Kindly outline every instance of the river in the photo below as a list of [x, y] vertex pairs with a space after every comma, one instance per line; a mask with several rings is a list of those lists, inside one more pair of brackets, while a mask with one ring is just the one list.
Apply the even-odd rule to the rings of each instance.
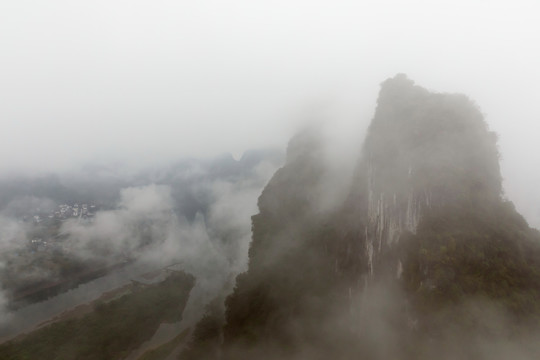
[[6, 324], [0, 324], [0, 342], [3, 342], [20, 334], [30, 331], [40, 324], [49, 320], [62, 313], [79, 305], [88, 303], [98, 298], [104, 293], [113, 290], [129, 283], [131, 279], [140, 275], [163, 268], [163, 265], [134, 262], [119, 269], [117, 269], [106, 275], [81, 285], [66, 292], [53, 297], [45, 301], [28, 305], [8, 314]]

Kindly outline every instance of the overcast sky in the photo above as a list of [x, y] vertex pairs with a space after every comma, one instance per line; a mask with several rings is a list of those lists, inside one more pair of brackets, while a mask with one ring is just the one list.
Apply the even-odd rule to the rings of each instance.
[[92, 159], [126, 159], [132, 162], [150, 163], [186, 156], [208, 156], [228, 151], [238, 154], [249, 147], [284, 146], [290, 136], [321, 102], [341, 121], [336, 129], [344, 134], [359, 134], [371, 118], [380, 82], [401, 71], [421, 85], [435, 91], [466, 93], [478, 103], [492, 129], [499, 132], [506, 191], [530, 220], [540, 227], [540, 147], [539, 136], [540, 124], [540, 4], [536, 1], [453, 0], [449, 1], [336, 1], [279, 1], [98, 0], [90, 1], [60, 0], [0, 0], [0, 171], [7, 173], [16, 170], [55, 171]]

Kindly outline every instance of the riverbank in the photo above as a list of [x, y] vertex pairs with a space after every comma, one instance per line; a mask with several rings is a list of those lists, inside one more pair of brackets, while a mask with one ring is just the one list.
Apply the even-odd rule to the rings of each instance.
[[97, 299], [88, 303], [75, 306], [75, 307], [67, 310], [58, 315], [35, 326], [29, 330], [11, 337], [0, 338], [0, 345], [10, 340], [19, 341], [23, 339], [31, 333], [58, 322], [82, 318], [84, 316], [94, 311], [96, 306], [101, 303], [107, 303], [120, 297], [128, 294], [132, 292], [132, 285], [128, 284], [116, 289], [104, 293]]
[[142, 276], [139, 274], [146, 274], [163, 270], [163, 267], [154, 265], [135, 262], [119, 268], [102, 277], [90, 281], [44, 301], [32, 304], [8, 313], [3, 323], [0, 324], [0, 344], [23, 333], [28, 333], [39, 327], [42, 324], [51, 321], [57, 317], [66, 316], [64, 313], [73, 311], [75, 313], [81, 312], [87, 305], [102, 297], [106, 297], [108, 293], [113, 293], [126, 285], [131, 284], [133, 279]]
[[58, 359], [115, 358], [123, 358], [152, 336], [160, 325], [165, 322], [178, 322], [181, 318], [190, 293], [195, 282], [193, 276], [183, 273], [172, 273], [163, 281], [152, 285], [142, 286], [136, 282], [104, 294], [93, 302], [73, 308], [46, 322], [40, 324], [29, 333], [17, 336], [7, 343], [0, 346], [0, 358], [19, 359], [29, 358]]
[[97, 269], [89, 269], [83, 270], [57, 281], [48, 281], [40, 283], [30, 287], [26, 287], [15, 290], [9, 300], [9, 307], [14, 310], [18, 309], [31, 304], [41, 302], [77, 287], [83, 284], [104, 276], [129, 264], [133, 261], [131, 260], [101, 267]]

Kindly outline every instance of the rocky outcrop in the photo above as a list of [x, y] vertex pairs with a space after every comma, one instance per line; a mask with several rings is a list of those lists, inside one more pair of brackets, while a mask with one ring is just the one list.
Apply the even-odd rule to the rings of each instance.
[[319, 201], [324, 188], [325, 167], [321, 155], [321, 140], [314, 131], [303, 132], [290, 142], [285, 166], [277, 171], [259, 198], [259, 214], [252, 217], [253, 238], [249, 254], [249, 270], [238, 276], [234, 292], [227, 298], [223, 348], [225, 358], [365, 358], [372, 359], [395, 358], [411, 359], [430, 358], [439, 346], [447, 346], [443, 330], [450, 326], [454, 338], [474, 337], [486, 333], [481, 320], [471, 325], [462, 304], [480, 297], [495, 302], [519, 324], [524, 317], [539, 319], [540, 309], [534, 300], [540, 295], [540, 234], [529, 226], [508, 201], [503, 200], [496, 137], [489, 129], [476, 105], [464, 95], [432, 93], [416, 85], [403, 74], [382, 83], [375, 114], [368, 131], [348, 198], [337, 208], [321, 210]]

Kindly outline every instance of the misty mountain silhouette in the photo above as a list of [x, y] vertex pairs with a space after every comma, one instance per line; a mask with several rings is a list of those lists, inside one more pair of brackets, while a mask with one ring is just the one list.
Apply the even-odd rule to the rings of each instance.
[[259, 198], [259, 213], [252, 217], [253, 236], [249, 254], [249, 271], [238, 276], [235, 290], [226, 300], [225, 318], [218, 309], [210, 309], [195, 331], [192, 345], [182, 358], [271, 359], [391, 359], [474, 358], [501, 359], [516, 355], [531, 359], [539, 347], [532, 345], [540, 312], [540, 236], [503, 196], [496, 135], [489, 130], [478, 107], [464, 95], [428, 92], [400, 73], [382, 83], [375, 114], [367, 134], [348, 197], [341, 206], [329, 208], [321, 204], [326, 169], [322, 159], [322, 141], [316, 130], [310, 129], [299, 134], [289, 142], [286, 164], [277, 171]]

